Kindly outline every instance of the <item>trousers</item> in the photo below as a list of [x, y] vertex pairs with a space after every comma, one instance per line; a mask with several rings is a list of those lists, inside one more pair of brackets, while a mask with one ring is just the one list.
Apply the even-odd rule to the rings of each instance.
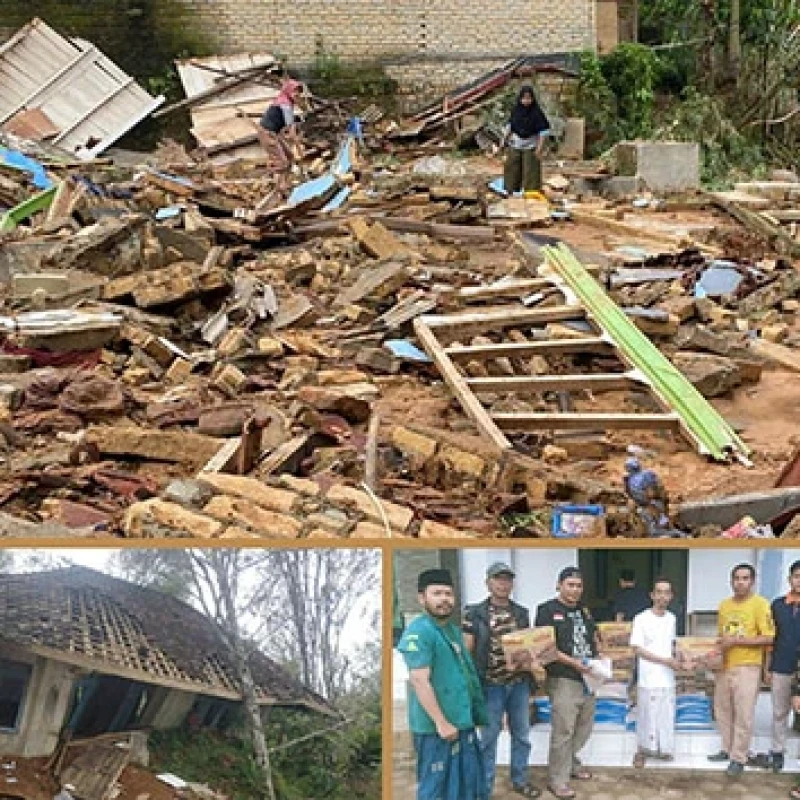
[[561, 787], [567, 784], [573, 771], [580, 766], [578, 754], [590, 737], [593, 726], [596, 698], [586, 692], [584, 683], [569, 678], [548, 676], [546, 683], [546, 690], [551, 702], [551, 732], [548, 759], [548, 773], [550, 785], [555, 788]]
[[486, 772], [486, 779], [490, 795], [493, 789], [495, 776], [498, 738], [502, 729], [503, 718], [506, 717], [511, 738], [510, 769], [512, 785], [521, 786], [527, 784], [528, 762], [531, 748], [530, 739], [530, 689], [528, 681], [519, 681], [514, 684], [485, 686], [485, 692], [489, 722], [481, 731], [481, 744]]

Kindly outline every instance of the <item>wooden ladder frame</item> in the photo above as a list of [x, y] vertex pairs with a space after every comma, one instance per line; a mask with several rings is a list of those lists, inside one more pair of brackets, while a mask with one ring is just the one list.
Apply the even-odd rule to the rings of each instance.
[[[681, 432], [680, 417], [666, 407], [653, 391], [644, 375], [624, 358], [610, 337], [603, 333], [567, 286], [555, 275], [551, 277], [517, 280], [502, 280], [488, 286], [467, 287], [457, 291], [455, 297], [467, 304], [510, 298], [541, 292], [558, 291], [564, 298], [563, 304], [538, 308], [512, 306], [417, 317], [414, 321], [415, 334], [464, 411], [486, 438], [502, 451], [513, 448], [505, 432], [521, 432], [567, 430], [664, 430]], [[572, 391], [580, 389], [623, 389], [635, 386], [647, 388], [652, 396], [663, 409], [663, 413], [491, 413], [477, 396], [484, 392], [509, 393], [521, 391]], [[579, 353], [591, 351], [615, 355], [629, 370], [623, 373], [516, 376], [469, 378], [462, 374], [457, 365], [469, 361], [485, 361], [506, 357]], [[582, 339], [533, 340], [528, 342], [505, 341], [495, 344], [449, 346], [453, 340], [508, 329], [575, 320], [587, 321], [596, 335]]]

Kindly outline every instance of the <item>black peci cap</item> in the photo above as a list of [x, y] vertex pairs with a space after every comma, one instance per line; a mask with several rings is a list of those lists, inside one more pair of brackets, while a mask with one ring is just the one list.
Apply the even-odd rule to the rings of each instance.
[[427, 570], [421, 573], [418, 578], [418, 592], [424, 592], [430, 585], [441, 585], [453, 587], [453, 581], [450, 571], [445, 569], [437, 568]]

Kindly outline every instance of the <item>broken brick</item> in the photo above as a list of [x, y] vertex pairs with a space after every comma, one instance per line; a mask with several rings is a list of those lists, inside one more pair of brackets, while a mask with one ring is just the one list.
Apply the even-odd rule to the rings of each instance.
[[213, 498], [203, 509], [206, 514], [218, 520], [251, 529], [269, 537], [282, 538], [298, 538], [302, 525], [291, 517], [268, 510], [257, 504], [241, 498], [236, 498], [225, 495], [220, 495]]
[[294, 492], [269, 486], [255, 478], [221, 473], [209, 473], [201, 472], [198, 476], [199, 481], [209, 486], [219, 493], [228, 494], [251, 501], [269, 510], [288, 514], [297, 506], [298, 497]]
[[176, 504], [154, 498], [131, 505], [126, 511], [123, 526], [125, 534], [132, 537], [146, 537], [157, 531], [152, 530], [162, 528], [200, 538], [211, 538], [216, 536], [224, 529], [220, 522]]
[[[383, 518], [375, 502], [366, 492], [350, 487], [342, 485], [334, 485], [327, 492], [326, 499], [333, 504], [342, 503], [348, 505], [352, 505], [368, 519], [374, 522], [382, 522]], [[401, 532], [406, 531], [415, 513], [410, 509], [380, 498], [379, 503], [392, 529]]]

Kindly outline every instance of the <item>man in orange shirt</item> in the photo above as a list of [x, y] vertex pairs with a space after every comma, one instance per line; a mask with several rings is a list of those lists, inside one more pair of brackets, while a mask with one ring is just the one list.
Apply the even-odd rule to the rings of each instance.
[[766, 649], [773, 643], [775, 629], [768, 600], [754, 593], [756, 572], [751, 564], [740, 564], [732, 569], [731, 578], [733, 596], [721, 602], [718, 613], [719, 643], [723, 651], [723, 669], [716, 677], [714, 703], [715, 716], [722, 738], [722, 751], [708, 757], [710, 761], [729, 761], [725, 775], [735, 779], [742, 775], [753, 730], [755, 709], [761, 685], [762, 668]]

